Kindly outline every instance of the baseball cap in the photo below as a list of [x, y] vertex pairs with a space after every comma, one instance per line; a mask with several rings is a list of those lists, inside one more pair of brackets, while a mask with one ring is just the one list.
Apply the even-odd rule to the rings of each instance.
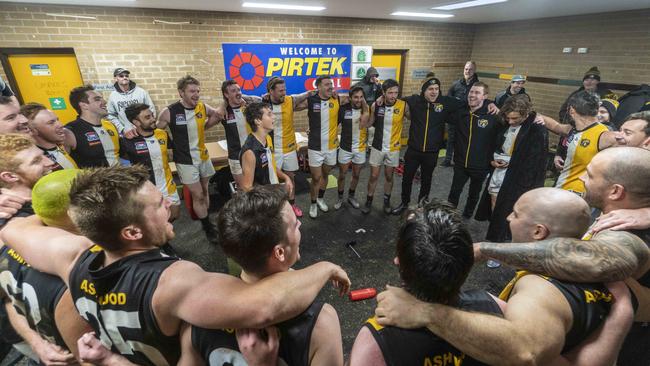
[[526, 78], [524, 76], [520, 75], [513, 75], [511, 79], [511, 83], [512, 82], [526, 81]]
[[114, 77], [115, 77], [123, 73], [131, 74], [130, 73], [130, 71], [124, 68], [116, 68], [113, 73]]

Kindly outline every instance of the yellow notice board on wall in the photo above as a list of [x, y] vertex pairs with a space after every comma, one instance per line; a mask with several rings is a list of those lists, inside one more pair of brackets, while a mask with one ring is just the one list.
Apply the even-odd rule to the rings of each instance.
[[[23, 103], [36, 102], [44, 105], [55, 113], [63, 124], [76, 119], [77, 113], [70, 105], [68, 98], [70, 90], [75, 87], [84, 85], [75, 53], [68, 48], [62, 53], [46, 52], [38, 53], [39, 49], [30, 49], [30, 54], [11, 53], [11, 49], [4, 49], [3, 54], [3, 64], [19, 98]], [[42, 51], [53, 51], [57, 49], [48, 49]]]

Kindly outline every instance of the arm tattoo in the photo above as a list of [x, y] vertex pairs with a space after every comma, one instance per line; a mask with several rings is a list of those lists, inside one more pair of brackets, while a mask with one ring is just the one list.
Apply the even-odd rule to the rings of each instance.
[[536, 242], [524, 243], [480, 243], [480, 252], [488, 257], [504, 262], [515, 267], [550, 276], [562, 280], [578, 282], [604, 282], [619, 281], [635, 275], [639, 270], [645, 266], [649, 258], [650, 251], [645, 243], [635, 235], [621, 231], [605, 231], [592, 239], [584, 241], [579, 239], [569, 238], [555, 238]]

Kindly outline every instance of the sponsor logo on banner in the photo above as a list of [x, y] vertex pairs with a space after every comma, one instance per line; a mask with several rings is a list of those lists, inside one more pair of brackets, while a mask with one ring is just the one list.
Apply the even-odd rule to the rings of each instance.
[[235, 80], [246, 94], [259, 95], [266, 93], [266, 84], [269, 78], [276, 76], [284, 78], [286, 84], [287, 94], [296, 94], [315, 89], [315, 81], [318, 76], [326, 75], [331, 77], [337, 90], [345, 91], [349, 89], [351, 77], [351, 66], [352, 46], [344, 44], [238, 44], [226, 43], [222, 45], [226, 78]]

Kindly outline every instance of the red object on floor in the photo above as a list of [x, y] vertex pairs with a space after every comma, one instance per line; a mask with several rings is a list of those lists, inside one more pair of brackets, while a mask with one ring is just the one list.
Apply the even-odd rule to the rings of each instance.
[[193, 205], [192, 198], [190, 191], [187, 186], [183, 186], [183, 196], [186, 208], [187, 208], [188, 212], [193, 220], [198, 220], [198, 216], [196, 214], [193, 209]]
[[355, 290], [350, 292], [349, 295], [350, 300], [355, 301], [363, 300], [375, 297], [377, 293], [376, 289], [374, 288], [365, 288], [363, 289]]

